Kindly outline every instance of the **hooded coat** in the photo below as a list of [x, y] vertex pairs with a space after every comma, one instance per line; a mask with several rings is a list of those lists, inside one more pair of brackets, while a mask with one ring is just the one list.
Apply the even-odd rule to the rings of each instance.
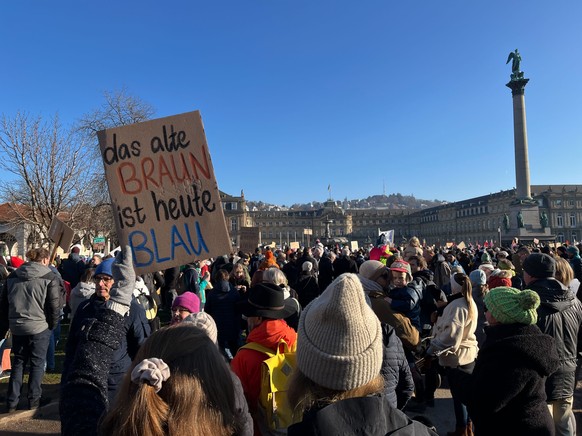
[[546, 383], [547, 400], [552, 401], [572, 397], [574, 391], [578, 340], [578, 336], [582, 322], [582, 304], [575, 294], [553, 278], [539, 279], [529, 283], [526, 287], [538, 293], [541, 303], [538, 309], [538, 318], [537, 325], [543, 333], [547, 334], [554, 338], [560, 359], [560, 366], [548, 379]]
[[520, 324], [498, 324], [487, 329], [487, 339], [479, 353], [473, 373], [470, 374], [454, 369], [449, 372], [449, 381], [459, 394], [459, 399], [466, 404], [475, 428], [475, 435], [507, 434], [516, 435], [554, 435], [554, 423], [545, 402], [545, 380], [558, 366], [558, 355], [553, 338], [542, 333], [536, 325], [527, 326]]
[[0, 306], [0, 334], [3, 338], [9, 328], [13, 334], [22, 336], [38, 334], [48, 329], [53, 330], [59, 321], [61, 306], [61, 282], [59, 277], [46, 266], [38, 262], [27, 262], [8, 276], [6, 290], [3, 294]]

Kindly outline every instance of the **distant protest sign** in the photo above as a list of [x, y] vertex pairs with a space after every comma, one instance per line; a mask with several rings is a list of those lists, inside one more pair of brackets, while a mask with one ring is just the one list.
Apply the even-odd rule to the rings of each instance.
[[74, 231], [66, 224], [55, 217], [52, 221], [48, 233], [49, 239], [56, 243], [56, 247], [62, 248], [64, 252], [68, 252], [74, 237]]
[[388, 245], [392, 245], [394, 242], [394, 230], [380, 231], [382, 230], [378, 229], [378, 239], [376, 245], [379, 246]]
[[240, 241], [239, 245], [239, 249], [247, 253], [253, 253], [258, 246], [260, 242], [260, 236], [258, 227], [241, 227], [239, 231]]
[[117, 128], [100, 131], [98, 136], [112, 203], [112, 209], [120, 245], [129, 245], [133, 253], [135, 269], [138, 274], [159, 270], [187, 263], [193, 260], [219, 256], [230, 252], [231, 245], [223, 213], [217, 184], [200, 114], [197, 111]]

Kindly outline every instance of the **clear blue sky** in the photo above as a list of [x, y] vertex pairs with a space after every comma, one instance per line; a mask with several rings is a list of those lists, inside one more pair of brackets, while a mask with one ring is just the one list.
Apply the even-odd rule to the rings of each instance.
[[505, 87], [512, 69], [505, 62], [509, 53], [517, 47], [522, 55], [522, 69], [530, 81], [525, 91], [532, 184], [581, 184], [579, 164], [582, 160], [582, 39], [580, 2], [502, 1], [324, 1], [320, 0], [152, 1], [41, 1], [19, 0], [0, 3], [0, 44], [3, 61], [0, 70], [0, 113], [11, 117], [18, 110], [49, 117], [58, 112], [63, 123], [69, 123], [103, 103], [103, 92], [124, 88], [154, 106], [159, 117], [197, 110], [201, 111], [220, 189], [238, 196], [243, 188], [247, 199], [280, 204], [326, 200], [330, 183], [334, 199], [359, 198], [384, 192], [410, 194], [423, 199], [459, 200], [511, 188], [515, 186], [511, 92]]

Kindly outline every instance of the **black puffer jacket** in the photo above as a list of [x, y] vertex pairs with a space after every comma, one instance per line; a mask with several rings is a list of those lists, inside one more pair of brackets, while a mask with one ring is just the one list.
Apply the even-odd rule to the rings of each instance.
[[381, 370], [381, 374], [384, 379], [384, 395], [387, 399], [390, 405], [402, 410], [413, 394], [414, 388], [414, 383], [408, 362], [407, 361], [401, 340], [397, 336], [394, 328], [387, 324], [382, 323], [383, 345], [383, 358]]
[[574, 391], [579, 329], [582, 324], [582, 303], [576, 297], [574, 293], [566, 288], [559, 282], [551, 277], [546, 279], [540, 279], [528, 284], [525, 288], [533, 290], [539, 294], [542, 303], [538, 309], [538, 326], [542, 332], [552, 336], [555, 340], [560, 360], [560, 365], [557, 371], [548, 378], [546, 384], [546, 392], [549, 401], [571, 397]]
[[351, 435], [368, 436], [389, 435], [412, 436], [437, 435], [424, 425], [407, 417], [404, 413], [390, 406], [386, 398], [382, 396], [368, 396], [342, 400], [318, 410], [311, 410], [304, 417], [302, 421], [289, 427], [287, 432], [288, 436], [329, 435]]

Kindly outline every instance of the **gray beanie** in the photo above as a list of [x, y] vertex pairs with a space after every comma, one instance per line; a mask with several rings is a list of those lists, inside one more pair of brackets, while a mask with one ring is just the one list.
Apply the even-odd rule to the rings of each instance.
[[366, 304], [364, 292], [360, 281], [355, 274], [346, 273], [335, 279], [320, 296], [304, 308], [299, 321], [297, 347], [297, 366], [302, 373], [316, 383], [325, 388], [342, 391], [349, 390], [365, 385], [379, 375], [382, 362], [382, 334], [380, 322], [370, 307]]

